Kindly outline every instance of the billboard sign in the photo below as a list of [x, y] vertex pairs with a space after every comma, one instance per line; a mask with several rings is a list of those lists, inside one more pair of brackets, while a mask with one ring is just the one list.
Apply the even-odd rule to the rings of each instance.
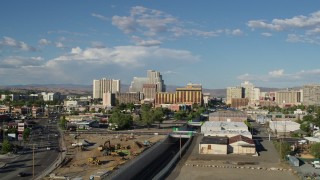
[[23, 132], [24, 130], [24, 123], [18, 123], [18, 132]]

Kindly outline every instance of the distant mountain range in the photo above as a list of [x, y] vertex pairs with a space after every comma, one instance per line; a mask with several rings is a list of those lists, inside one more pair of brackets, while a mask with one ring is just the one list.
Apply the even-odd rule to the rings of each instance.
[[[31, 84], [27, 85], [16, 85], [0, 86], [0, 89], [4, 90], [8, 90], [14, 92], [39, 92], [43, 91], [48, 92], [50, 91], [55, 92], [59, 92], [66, 95], [72, 94], [83, 95], [92, 95], [92, 85], [86, 85], [66, 84]], [[218, 97], [226, 97], [226, 89], [207, 89], [203, 88], [203, 93], [210, 93], [211, 96]], [[287, 88], [275, 88], [259, 87], [262, 93], [263, 92], [270, 92], [282, 90], [284, 90]], [[183, 86], [166, 85], [166, 91], [169, 92], [175, 92], [176, 88], [181, 87]], [[121, 92], [128, 92], [129, 88], [129, 85], [123, 84], [120, 85]], [[297, 90], [302, 88], [300, 87], [294, 87], [290, 89], [295, 89]]]

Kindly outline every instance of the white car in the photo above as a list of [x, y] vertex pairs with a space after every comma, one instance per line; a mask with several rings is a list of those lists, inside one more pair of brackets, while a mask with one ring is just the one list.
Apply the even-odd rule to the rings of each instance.
[[320, 169], [320, 161], [314, 161], [311, 163], [316, 169]]

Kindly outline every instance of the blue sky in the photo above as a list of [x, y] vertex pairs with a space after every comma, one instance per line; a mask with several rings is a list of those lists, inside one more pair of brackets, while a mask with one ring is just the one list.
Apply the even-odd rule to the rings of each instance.
[[11, 0], [0, 2], [0, 85], [27, 84], [61, 84], [65, 83], [78, 84], [91, 84], [93, 79], [108, 78], [120, 79], [124, 84], [129, 84], [134, 76], [146, 76], [146, 70], [151, 69], [160, 71], [163, 75], [166, 84], [182, 86], [189, 82], [200, 83], [206, 88], [222, 88], [239, 85], [243, 80], [249, 80], [259, 87], [287, 87], [300, 86], [310, 83], [320, 83], [320, 1], [276, 0], [261, 1], [249, 0], [236, 1], [232, 0], [219, 1], [215, 0], [194, 1], [178, 0], [172, 1], [168, 0], [154, 1], [111, 0], [105, 1], [74, 0], [66, 1], [61, 0], [49, 1], [38, 0], [26, 1]]

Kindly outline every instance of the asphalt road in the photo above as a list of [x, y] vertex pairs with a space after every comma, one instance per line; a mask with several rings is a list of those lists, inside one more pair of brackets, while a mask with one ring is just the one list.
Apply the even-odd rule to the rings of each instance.
[[[23, 179], [32, 179], [33, 175], [32, 176], [33, 168], [33, 152], [34, 151], [30, 150], [14, 158], [4, 159], [8, 163], [5, 167], [0, 169], [0, 179], [12, 180]], [[42, 172], [56, 160], [58, 156], [58, 152], [54, 150], [40, 149], [36, 149], [34, 155], [34, 159], [35, 177], [37, 177]], [[23, 172], [28, 174], [28, 176], [22, 177], [17, 176], [21, 172]]]
[[[14, 157], [1, 159], [1, 161], [6, 163], [6, 166], [0, 169], [0, 179], [12, 180], [23, 179], [32, 179], [33, 175], [33, 158], [34, 156], [34, 167], [35, 177], [39, 176], [43, 172], [58, 158], [59, 152], [56, 150], [59, 149], [59, 140], [57, 126], [56, 124], [48, 123], [48, 119], [43, 119], [34, 120], [39, 124], [36, 129], [32, 130], [31, 135], [28, 142], [25, 143], [21, 142], [16, 143], [21, 145], [25, 148], [18, 151]], [[27, 176], [23, 177], [20, 177], [17, 175], [21, 172], [27, 173]], [[35, 148], [33, 156], [33, 144]]]

